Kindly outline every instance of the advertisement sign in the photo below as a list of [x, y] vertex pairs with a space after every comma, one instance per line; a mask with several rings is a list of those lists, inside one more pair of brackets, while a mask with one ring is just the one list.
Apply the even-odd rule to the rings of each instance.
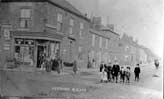
[[10, 33], [12, 26], [9, 24], [4, 24], [6, 25], [2, 25], [2, 35], [3, 33], [2, 38], [3, 36], [5, 40], [10, 40]]

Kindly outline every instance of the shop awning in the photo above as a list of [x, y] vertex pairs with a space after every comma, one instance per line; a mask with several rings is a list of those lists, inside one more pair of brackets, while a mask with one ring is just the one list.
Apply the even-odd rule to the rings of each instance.
[[16, 37], [20, 38], [24, 38], [37, 39], [41, 39], [48, 40], [57, 41], [55, 40], [60, 41], [63, 39], [64, 35], [65, 34], [60, 33], [56, 33], [42, 32], [36, 32], [22, 31], [12, 31], [11, 34], [12, 32], [12, 36], [16, 38]]

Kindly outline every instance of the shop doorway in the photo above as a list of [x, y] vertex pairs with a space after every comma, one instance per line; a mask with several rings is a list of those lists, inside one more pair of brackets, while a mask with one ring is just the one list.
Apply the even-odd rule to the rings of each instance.
[[42, 45], [38, 45], [37, 48], [37, 68], [41, 68], [41, 66], [44, 60], [46, 59], [47, 53], [46, 54], [47, 47]]

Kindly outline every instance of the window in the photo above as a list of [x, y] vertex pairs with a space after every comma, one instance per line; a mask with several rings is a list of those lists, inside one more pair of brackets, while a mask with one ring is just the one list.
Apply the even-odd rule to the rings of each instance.
[[79, 51], [78, 49], [79, 53], [82, 52], [82, 48], [83, 47], [79, 46]]
[[99, 61], [99, 65], [101, 63], [102, 59], [102, 57], [101, 52], [98, 52]]
[[100, 37], [99, 46], [101, 49], [102, 45], [102, 37]]
[[129, 46], [126, 46], [125, 49], [125, 51], [128, 51], [129, 50]]
[[63, 19], [63, 18], [62, 14], [58, 13], [57, 16], [57, 30], [58, 32], [62, 32]]
[[91, 59], [94, 59], [94, 51], [92, 49], [91, 54]]
[[70, 23], [69, 24], [70, 26], [74, 26], [74, 20], [72, 19], [70, 19]]
[[95, 36], [96, 35], [92, 34], [92, 45], [94, 48], [95, 44]]
[[123, 56], [125, 57], [125, 61], [128, 61], [128, 55]]
[[29, 28], [31, 19], [31, 9], [21, 9], [20, 14], [20, 27], [23, 28]]
[[84, 29], [84, 24], [82, 23], [80, 23], [80, 29]]
[[78, 57], [81, 61], [82, 59], [82, 47], [80, 45], [78, 50], [79, 54]]
[[72, 35], [73, 33], [73, 28], [71, 27], [69, 27], [69, 34]]
[[82, 31], [81, 29], [79, 33], [80, 39], [82, 39], [83, 34], [82, 36]]
[[106, 39], [106, 49], [108, 49], [108, 39]]
[[83, 27], [83, 23], [80, 23], [80, 32], [79, 33], [80, 39], [82, 39], [84, 26]]
[[69, 22], [70, 27], [69, 28], [69, 34], [72, 35], [73, 33], [74, 20], [71, 18]]
[[110, 39], [108, 39], [108, 46], [110, 49]]

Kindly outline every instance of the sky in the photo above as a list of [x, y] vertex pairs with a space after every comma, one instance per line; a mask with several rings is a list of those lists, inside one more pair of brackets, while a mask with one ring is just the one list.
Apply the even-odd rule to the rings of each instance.
[[164, 26], [163, 11], [162, 0], [67, 0], [71, 3], [78, 9], [83, 13], [87, 13], [90, 16], [101, 16], [103, 19], [103, 24], [109, 23], [115, 25], [115, 31], [122, 35], [124, 33], [134, 37], [134, 39], [138, 39], [139, 44], [143, 45], [149, 48], [156, 54], [161, 57], [163, 57], [163, 38]]

